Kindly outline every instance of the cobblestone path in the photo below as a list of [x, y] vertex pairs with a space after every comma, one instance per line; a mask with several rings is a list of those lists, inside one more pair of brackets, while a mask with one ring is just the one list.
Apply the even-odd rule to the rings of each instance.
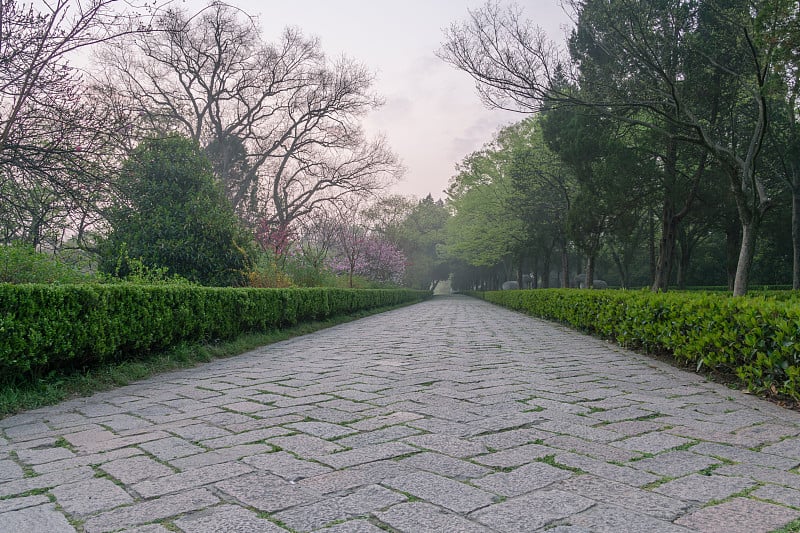
[[768, 532], [800, 517], [800, 415], [592, 338], [476, 300], [458, 296], [443, 297], [256, 350], [242, 356], [160, 376], [109, 392], [0, 420], [0, 531], [9, 533], [86, 531], [189, 532], [490, 532]]

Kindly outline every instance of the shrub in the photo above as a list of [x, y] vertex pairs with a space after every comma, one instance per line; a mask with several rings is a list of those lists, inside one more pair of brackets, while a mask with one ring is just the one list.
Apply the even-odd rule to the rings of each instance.
[[128, 358], [156, 350], [162, 350], [185, 341], [196, 342], [233, 338], [245, 332], [265, 332], [288, 325], [423, 299], [428, 292], [404, 290], [288, 289], [213, 288], [183, 285], [90, 284], [54, 286], [33, 284], [25, 285], [0, 284], [0, 375], [12, 380], [15, 376], [37, 374], [53, 368], [93, 366], [107, 361]]
[[0, 245], [0, 283], [78, 283], [91, 280], [91, 276], [83, 273], [59, 261], [50, 255], [36, 251], [33, 246], [21, 244], [13, 244], [9, 245]]

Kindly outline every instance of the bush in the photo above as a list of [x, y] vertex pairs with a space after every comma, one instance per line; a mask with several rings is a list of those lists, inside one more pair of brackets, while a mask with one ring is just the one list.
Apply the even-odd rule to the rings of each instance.
[[0, 245], [0, 283], [78, 283], [91, 280], [91, 276], [80, 272], [72, 267], [57, 260], [51, 255], [35, 251], [33, 246], [21, 244], [12, 244], [10, 245]]
[[421, 300], [430, 293], [407, 290], [273, 289], [213, 288], [182, 285], [89, 284], [56, 286], [0, 284], [0, 374], [7, 377], [36, 375], [53, 368], [80, 368], [133, 357], [153, 351], [165, 349], [185, 341], [196, 342], [230, 339], [247, 332], [264, 332], [301, 322], [353, 313], [357, 311]]
[[108, 214], [108, 220], [113, 229], [101, 247], [101, 270], [126, 276], [130, 267], [126, 260], [134, 257], [150, 268], [168, 267], [169, 271], [193, 282], [211, 286], [241, 285], [242, 273], [249, 268], [250, 238], [242, 229], [220, 185], [214, 178], [209, 161], [197, 144], [190, 140], [174, 134], [166, 137], [144, 140], [124, 163], [116, 184], [120, 197]]
[[565, 323], [584, 331], [617, 341], [624, 346], [658, 352], [666, 352], [699, 370], [704, 368], [734, 374], [752, 391], [785, 395], [800, 401], [800, 301], [795, 293], [767, 293], [753, 297], [737, 298], [711, 293], [654, 293], [647, 291], [616, 291], [604, 290], [582, 291], [566, 289], [540, 289], [528, 291], [503, 291], [472, 294], [491, 302], [536, 316]]

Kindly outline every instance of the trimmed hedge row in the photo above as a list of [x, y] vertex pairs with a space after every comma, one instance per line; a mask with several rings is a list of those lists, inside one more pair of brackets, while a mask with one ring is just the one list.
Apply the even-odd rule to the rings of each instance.
[[800, 400], [800, 302], [796, 299], [765, 296], [738, 298], [715, 294], [681, 293], [655, 293], [644, 291], [540, 289], [525, 291], [502, 291], [470, 294], [500, 305], [539, 317], [561, 322], [590, 333], [614, 340], [624, 346], [658, 352], [666, 352], [698, 369], [707, 368], [736, 374], [744, 385], [753, 391], [777, 393]]
[[0, 284], [0, 371], [5, 375], [36, 372], [55, 367], [78, 367], [168, 348], [183, 341], [198, 342], [233, 338], [244, 332], [264, 332], [297, 323], [353, 313], [358, 311], [422, 300], [430, 295], [426, 292], [406, 290], [360, 290], [325, 288], [287, 289], [214, 288], [190, 286], [92, 285], [22, 285]]

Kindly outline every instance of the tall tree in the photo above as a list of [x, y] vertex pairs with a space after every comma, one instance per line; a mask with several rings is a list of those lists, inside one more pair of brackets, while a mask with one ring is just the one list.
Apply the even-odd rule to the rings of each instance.
[[347, 58], [332, 62], [326, 58], [317, 39], [305, 38], [297, 29], [287, 29], [275, 44], [265, 43], [253, 19], [234, 7], [214, 1], [194, 16], [172, 7], [154, 22], [156, 31], [124, 41], [110, 48], [104, 59], [113, 73], [109, 82], [131, 102], [130, 121], [145, 123], [154, 129], [177, 129], [203, 146], [214, 160], [214, 168], [235, 208], [245, 221], [263, 217], [283, 226], [349, 194], [366, 194], [382, 188], [401, 171], [399, 164], [382, 139], [367, 139], [360, 125], [361, 118], [382, 103], [371, 91], [372, 75], [361, 65]]
[[0, 204], [2, 241], [22, 240], [37, 246], [44, 243], [57, 248], [64, 234], [81, 235], [86, 226], [97, 218], [97, 203], [105, 197], [107, 165], [100, 165], [114, 126], [105, 114], [96, 110], [93, 101], [85, 96], [83, 75], [68, 60], [73, 54], [87, 52], [92, 47], [127, 34], [144, 32], [144, 9], [139, 15], [134, 4], [117, 0], [64, 0], [26, 5], [13, 0], [0, 0]]

